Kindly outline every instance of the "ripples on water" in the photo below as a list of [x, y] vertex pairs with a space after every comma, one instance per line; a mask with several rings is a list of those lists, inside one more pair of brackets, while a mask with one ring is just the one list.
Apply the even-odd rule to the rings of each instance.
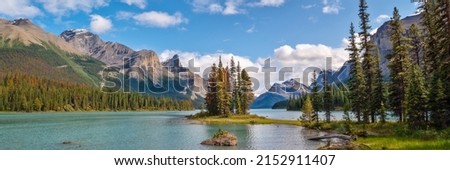
[[[209, 125], [185, 119], [185, 115], [195, 114], [195, 112], [95, 112], [91, 113], [0, 113], [0, 149], [32, 149], [72, 149], [105, 150], [193, 150], [200, 149], [204, 150], [211, 149], [217, 150], [228, 149], [288, 150], [293, 149], [300, 150], [317, 148], [323, 143], [305, 140], [311, 136], [317, 136], [319, 132], [305, 129], [301, 127], [285, 125]], [[211, 137], [219, 128], [232, 132], [238, 137], [238, 146], [232, 147], [220, 147], [199, 145], [201, 141]], [[299, 112], [289, 112], [277, 110], [256, 110], [252, 113], [273, 118], [284, 119], [297, 119], [300, 114]], [[73, 143], [68, 145], [61, 144], [65, 141], [70, 141]]]

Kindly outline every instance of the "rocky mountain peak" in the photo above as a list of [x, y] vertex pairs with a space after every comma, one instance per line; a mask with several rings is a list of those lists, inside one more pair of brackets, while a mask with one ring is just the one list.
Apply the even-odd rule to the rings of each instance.
[[20, 18], [15, 20], [7, 21], [9, 20], [0, 19], [0, 36], [6, 39], [17, 40], [27, 46], [33, 44], [43, 46], [47, 45], [44, 43], [51, 43], [55, 45], [61, 49], [68, 52], [81, 55], [80, 51], [74, 48], [69, 44], [62, 40], [58, 37], [50, 33], [48, 33], [43, 30], [38, 26], [34, 24], [31, 20], [24, 18]]
[[[74, 29], [70, 30], [67, 30], [61, 33], [60, 36], [63, 40], [71, 44], [78, 50], [88, 55], [92, 55], [94, 54], [102, 48], [105, 44], [100, 38], [98, 35], [92, 33], [85, 29]], [[102, 60], [103, 62], [108, 63], [106, 62]]]
[[178, 55], [174, 55], [172, 58], [162, 63], [163, 66], [169, 69], [169, 71], [176, 73], [182, 72], [186, 72], [189, 71], [187, 68], [183, 67], [180, 61], [180, 59]]
[[13, 25], [20, 26], [31, 25], [35, 25], [31, 22], [32, 21], [26, 18], [18, 18], [20, 19], [16, 19], [12, 21], [9, 22]]
[[295, 94], [299, 94], [308, 92], [309, 90], [307, 86], [302, 84], [294, 79], [290, 79], [280, 84], [281, 83], [274, 83], [272, 87], [269, 90], [269, 92], [273, 92], [278, 93], [284, 95]]
[[70, 41], [77, 37], [75, 36], [81, 36], [79, 35], [86, 34], [83, 36], [96, 36], [96, 35], [92, 33], [85, 29], [73, 29], [71, 30], [67, 30], [61, 33], [60, 36], [62, 38], [67, 41]]

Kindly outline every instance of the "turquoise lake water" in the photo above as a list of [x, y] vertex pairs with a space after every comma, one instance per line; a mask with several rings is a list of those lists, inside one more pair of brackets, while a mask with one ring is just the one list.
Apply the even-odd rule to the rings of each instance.
[[[316, 149], [325, 143], [307, 140], [308, 137], [317, 136], [320, 132], [305, 129], [301, 127], [285, 125], [209, 125], [188, 119], [184, 116], [196, 113], [195, 111], [182, 111], [178, 112], [91, 112], [85, 113], [81, 112], [69, 113], [0, 113], [0, 150], [7, 150], [210, 150], [230, 149], [249, 150], [301, 150]], [[238, 138], [238, 146], [230, 147], [206, 146], [199, 144], [204, 140], [211, 137], [219, 128], [227, 130], [235, 134]], [[251, 110], [252, 113], [276, 119], [296, 119], [300, 116], [300, 112], [288, 112], [284, 110]], [[72, 144], [63, 144], [64, 141], [71, 141]]]

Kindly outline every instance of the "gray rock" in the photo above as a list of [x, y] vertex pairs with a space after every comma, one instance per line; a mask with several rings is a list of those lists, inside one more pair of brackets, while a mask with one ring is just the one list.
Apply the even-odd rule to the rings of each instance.
[[228, 132], [226, 132], [226, 133], [217, 137], [214, 137], [210, 139], [204, 140], [206, 141], [201, 142], [202, 145], [206, 145], [221, 146], [236, 146], [238, 142], [238, 140], [236, 136]]

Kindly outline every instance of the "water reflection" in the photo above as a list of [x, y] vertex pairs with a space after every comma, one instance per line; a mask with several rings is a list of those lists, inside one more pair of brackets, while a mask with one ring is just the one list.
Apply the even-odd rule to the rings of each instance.
[[[316, 136], [320, 132], [305, 129], [301, 127], [285, 125], [209, 125], [186, 119], [183, 117], [196, 112], [96, 112], [94, 113], [34, 113], [0, 114], [0, 149], [69, 149], [108, 150], [158, 150], [175, 149], [180, 150], [211, 149], [215, 150], [228, 149], [288, 150], [295, 149], [317, 149], [322, 143], [306, 140], [311, 136]], [[207, 146], [199, 144], [204, 140], [211, 137], [219, 129], [224, 129], [233, 133], [238, 137], [238, 146], [232, 147]], [[265, 111], [263, 115], [276, 118], [282, 118], [297, 117], [291, 112], [281, 112], [277, 110], [273, 112]], [[74, 144], [66, 145], [61, 143], [69, 140]]]

